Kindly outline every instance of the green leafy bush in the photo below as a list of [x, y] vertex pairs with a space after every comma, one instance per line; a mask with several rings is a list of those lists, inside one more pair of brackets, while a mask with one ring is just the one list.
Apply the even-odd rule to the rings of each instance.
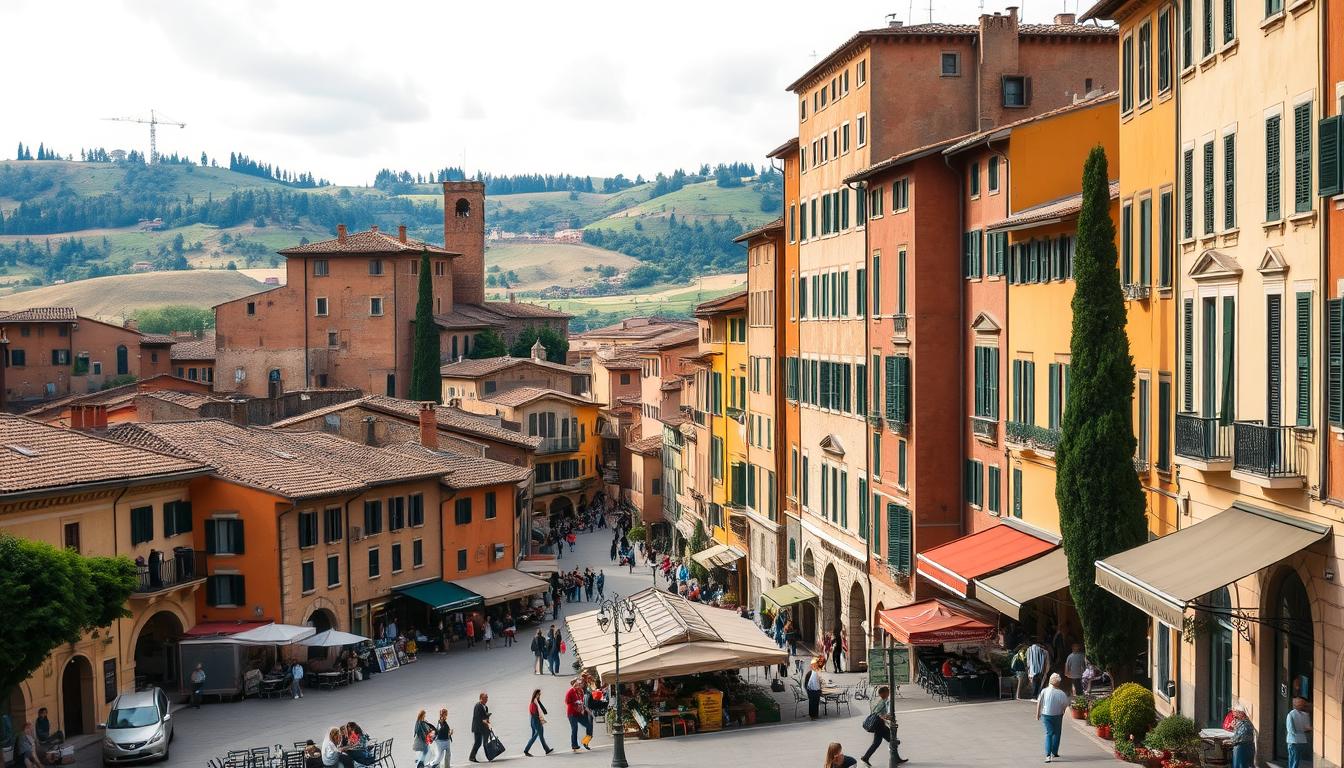
[[1141, 741], [1157, 720], [1152, 691], [1136, 683], [1126, 683], [1115, 690], [1111, 698], [1111, 709], [1110, 713], [1116, 741], [1134, 740]]
[[1192, 719], [1176, 713], [1159, 721], [1148, 734], [1144, 742], [1149, 749], [1171, 752], [1182, 758], [1189, 759], [1198, 755], [1200, 747], [1199, 729]]
[[1111, 699], [1107, 697], [1098, 700], [1092, 703], [1088, 713], [1088, 721], [1091, 726], [1108, 726], [1112, 725], [1111, 704]]

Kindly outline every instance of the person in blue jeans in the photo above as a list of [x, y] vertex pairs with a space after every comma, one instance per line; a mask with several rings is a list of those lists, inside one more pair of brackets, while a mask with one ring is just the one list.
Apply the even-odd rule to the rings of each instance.
[[1052, 673], [1046, 686], [1042, 688], [1037, 698], [1037, 719], [1042, 722], [1044, 731], [1045, 762], [1049, 763], [1059, 756], [1063, 714], [1069, 706], [1069, 696], [1060, 687], [1062, 679], [1058, 673]]
[[524, 755], [531, 757], [530, 750], [534, 743], [539, 740], [546, 754], [550, 754], [554, 750], [548, 746], [544, 736], [545, 716], [548, 712], [540, 700], [541, 689], [534, 689], [528, 708], [531, 731], [531, 736], [524, 749]]
[[1233, 709], [1234, 724], [1232, 737], [1228, 742], [1231, 749], [1231, 768], [1254, 768], [1255, 762], [1255, 741], [1256, 735], [1254, 727], [1249, 720], [1248, 716], [1243, 707], [1238, 706]]
[[1286, 715], [1286, 734], [1288, 761], [1288, 768], [1297, 768], [1304, 763], [1310, 764], [1311, 744], [1311, 734], [1312, 728], [1309, 702], [1304, 697], [1294, 697], [1292, 701], [1293, 709]]

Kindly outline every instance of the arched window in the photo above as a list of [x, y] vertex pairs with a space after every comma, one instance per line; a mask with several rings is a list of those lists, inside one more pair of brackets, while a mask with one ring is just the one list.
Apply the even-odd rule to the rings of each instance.
[[797, 541], [791, 537], [788, 542], [788, 556], [790, 561], [797, 561]]
[[804, 551], [802, 563], [802, 569], [805, 576], [810, 577], [815, 577], [815, 566], [814, 557], [812, 552], [810, 549]]
[[459, 218], [468, 218], [470, 215], [471, 204], [464, 198], [460, 198], [455, 205], [455, 215]]

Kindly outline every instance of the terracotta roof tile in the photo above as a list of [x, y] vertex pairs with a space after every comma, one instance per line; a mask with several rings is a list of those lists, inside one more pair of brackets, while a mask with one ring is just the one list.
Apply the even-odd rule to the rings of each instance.
[[[710, 315], [725, 311], [729, 311], [745, 308], [745, 298], [747, 294], [747, 290], [742, 290], [706, 301], [696, 306], [694, 313], [697, 317]], [[742, 306], [730, 306], [736, 302], [740, 302]]]
[[368, 230], [348, 234], [343, 242], [338, 238], [309, 243], [280, 250], [279, 254], [288, 256], [360, 254], [392, 254], [428, 252], [435, 255], [458, 256], [459, 254], [425, 242], [409, 239], [403, 243], [395, 236], [373, 230]]
[[627, 447], [634, 452], [646, 455], [661, 452], [663, 445], [663, 436], [659, 434], [653, 436], [640, 438], [627, 444]]
[[845, 178], [846, 183], [867, 179], [890, 169], [943, 150], [947, 147], [977, 134], [968, 133], [911, 149], [875, 163]]
[[555, 398], [574, 403], [583, 404], [604, 405], [587, 398], [547, 388], [525, 386], [505, 390], [480, 399], [484, 402], [488, 402], [509, 407], [517, 407], [541, 398]]
[[109, 436], [122, 442], [170, 453], [211, 465], [219, 477], [295, 499], [302, 499], [357, 492], [376, 485], [438, 477], [443, 472], [437, 465], [382, 448], [365, 445], [320, 432], [288, 432], [262, 427], [243, 428], [222, 420], [197, 420], [193, 421], [120, 424], [109, 429]]
[[652, 316], [628, 318], [618, 323], [589, 330], [571, 337], [580, 340], [587, 339], [636, 340], [653, 338], [676, 328], [696, 328], [695, 321]]
[[782, 231], [784, 220], [782, 216], [755, 229], [749, 230], [734, 238], [734, 242], [745, 242], [750, 239], [774, 230], [778, 230]]
[[[1081, 210], [1082, 193], [1080, 192], [1019, 211], [1001, 221], [988, 226], [987, 231], [1000, 231], [1008, 229], [1022, 228], [1031, 225], [1050, 221], [1075, 215]], [[1119, 195], [1119, 181], [1111, 181], [1109, 185], [1109, 194], [1111, 199], [1117, 199]]]
[[206, 403], [223, 398], [215, 398], [203, 393], [168, 390], [157, 390], [137, 394], [142, 397], [152, 398], [197, 411]]
[[75, 309], [70, 307], [33, 307], [10, 311], [0, 310], [0, 322], [73, 322], [77, 320], [77, 315]]
[[[541, 443], [541, 438], [524, 435], [517, 431], [500, 426], [497, 420], [465, 412], [459, 409], [440, 405], [435, 410], [439, 427], [443, 430], [486, 439], [535, 450]], [[318, 409], [273, 423], [272, 428], [286, 428], [312, 419], [354, 408], [363, 408], [417, 423], [419, 418], [419, 402], [380, 395], [372, 395]]]
[[130, 402], [139, 392], [142, 386], [150, 382], [159, 382], [170, 388], [179, 382], [184, 388], [199, 387], [201, 383], [182, 378], [169, 374], [158, 374], [148, 378], [111, 388], [90, 393], [76, 393], [45, 402], [24, 413], [27, 417], [39, 420], [47, 420], [58, 416], [67, 408], [77, 405], [95, 405], [114, 406]]
[[131, 446], [86, 433], [45, 424], [23, 417], [0, 414], [0, 500], [5, 495], [54, 489], [74, 485], [139, 480], [184, 473], [202, 473], [207, 469], [199, 462], [140, 447]]
[[799, 140], [796, 136], [787, 140], [779, 146], [767, 153], [766, 157], [773, 158], [781, 157], [795, 150], [799, 147]]
[[493, 485], [518, 483], [527, 480], [531, 474], [531, 469], [512, 465], [485, 458], [467, 456], [444, 450], [430, 450], [417, 443], [401, 443], [387, 446], [389, 450], [438, 466], [442, 474], [441, 482], [452, 488], [461, 489]]
[[196, 360], [215, 360], [217, 351], [215, 335], [212, 330], [198, 339], [178, 341], [170, 348], [170, 358], [175, 361]]
[[1014, 128], [1024, 125], [1049, 119], [1064, 114], [1093, 107], [1118, 99], [1118, 91], [1111, 91], [1048, 111], [1041, 113], [983, 131], [971, 134], [944, 150], [944, 154], [952, 155], [962, 150], [975, 145], [989, 138], [1009, 133]]
[[480, 306], [509, 318], [572, 318], [570, 314], [539, 305], [525, 302], [509, 302], [487, 301]]
[[143, 345], [169, 345], [173, 344], [177, 341], [173, 336], [166, 334], [146, 334], [142, 333], [140, 336], [140, 343]]
[[468, 358], [441, 366], [440, 372], [443, 377], [471, 378], [486, 376], [524, 364], [529, 364], [574, 375], [590, 374], [590, 369], [529, 358], [503, 356], [492, 358], [472, 359]]

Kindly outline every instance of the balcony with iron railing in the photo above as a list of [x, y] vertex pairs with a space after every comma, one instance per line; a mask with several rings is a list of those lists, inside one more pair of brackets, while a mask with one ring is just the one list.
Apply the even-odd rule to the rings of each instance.
[[884, 415], [881, 411], [873, 410], [867, 413], [867, 419], [869, 424], [873, 427], [875, 431], [881, 431], [884, 424]]
[[204, 580], [207, 575], [204, 551], [179, 548], [172, 552], [164, 553], [158, 561], [152, 560], [142, 565], [137, 565], [138, 579], [131, 597], [143, 597]]
[[1178, 413], [1175, 418], [1175, 452], [1180, 463], [1205, 472], [1226, 472], [1232, 468], [1233, 444], [1233, 431], [1231, 425], [1220, 424], [1218, 417], [1208, 417], [1190, 413]]
[[568, 479], [556, 480], [534, 483], [534, 494], [538, 496], [545, 494], [578, 490], [582, 488], [586, 482], [588, 478], [570, 478]]
[[577, 436], [563, 436], [559, 437], [546, 437], [542, 438], [542, 442], [538, 449], [538, 454], [549, 454], [570, 452], [578, 450], [579, 446], [579, 441]]
[[908, 315], [902, 313], [892, 315], [893, 332], [898, 336], [905, 336], [908, 332]]
[[1233, 424], [1233, 477], [1251, 482], [1265, 488], [1301, 488], [1306, 478], [1300, 468], [1294, 427], [1288, 426], [1267, 426], [1258, 421], [1238, 421]]
[[1008, 421], [1005, 425], [1005, 442], [1010, 444], [1022, 450], [1049, 455], [1053, 455], [1057, 449], [1060, 438], [1060, 430], [1039, 426], [1034, 424], [1015, 421]]
[[998, 437], [998, 419], [993, 417], [975, 415], [971, 417], [972, 432], [978, 438], [991, 442], [996, 442]]

